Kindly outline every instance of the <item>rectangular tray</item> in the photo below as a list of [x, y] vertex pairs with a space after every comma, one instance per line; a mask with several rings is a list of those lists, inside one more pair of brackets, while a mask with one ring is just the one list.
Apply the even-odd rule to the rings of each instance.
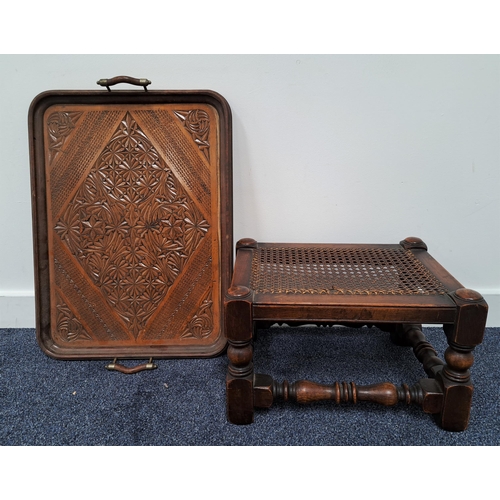
[[35, 272], [37, 339], [44, 352], [57, 359], [172, 357], [205, 357], [218, 355], [225, 347], [223, 295], [230, 283], [232, 263], [232, 190], [231, 111], [224, 98], [212, 91], [190, 91], [96, 90], [92, 91], [48, 91], [37, 96], [30, 105], [29, 118]]

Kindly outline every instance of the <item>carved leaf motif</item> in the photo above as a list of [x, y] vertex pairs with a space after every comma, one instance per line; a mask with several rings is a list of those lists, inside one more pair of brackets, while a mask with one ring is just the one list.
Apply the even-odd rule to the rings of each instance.
[[194, 141], [207, 159], [210, 160], [209, 150], [210, 146], [208, 139], [209, 137], [210, 123], [208, 114], [204, 111], [200, 109], [195, 109], [188, 111], [174, 111], [175, 115], [183, 122], [184, 126], [190, 133]]
[[57, 295], [57, 331], [66, 341], [70, 342], [78, 340], [91, 340], [90, 336], [86, 331], [83, 326], [59, 295]]
[[47, 125], [49, 136], [49, 142], [48, 146], [49, 156], [49, 165], [53, 161], [56, 155], [61, 151], [67, 138], [71, 133], [82, 114], [81, 112], [54, 112], [47, 118]]
[[54, 229], [92, 281], [101, 291], [109, 304], [121, 318], [135, 337], [139, 335], [209, 229], [209, 225], [130, 113], [127, 113], [82, 184], [62, 214]]
[[209, 336], [213, 330], [213, 317], [212, 310], [211, 289], [205, 296], [197, 312], [190, 321], [180, 337], [185, 339], [190, 338], [203, 339]]

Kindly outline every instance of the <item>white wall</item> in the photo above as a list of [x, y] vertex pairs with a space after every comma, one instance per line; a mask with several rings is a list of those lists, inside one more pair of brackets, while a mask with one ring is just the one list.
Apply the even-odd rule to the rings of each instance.
[[55, 89], [94, 89], [96, 79], [124, 74], [152, 79], [152, 89], [214, 89], [226, 97], [233, 110], [235, 240], [248, 236], [264, 241], [396, 243], [410, 234], [423, 238], [431, 254], [465, 285], [482, 293], [490, 304], [489, 326], [500, 326], [500, 202], [500, 56], [167, 56], [23, 56], [0, 56], [1, 144], [0, 183], [0, 327], [34, 327], [33, 275], [27, 113], [31, 100], [41, 91]]

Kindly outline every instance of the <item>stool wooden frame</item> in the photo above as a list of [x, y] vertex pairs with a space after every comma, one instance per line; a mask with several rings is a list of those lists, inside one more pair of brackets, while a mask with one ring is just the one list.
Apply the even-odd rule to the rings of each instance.
[[[252, 239], [241, 239], [236, 246], [236, 257], [232, 282], [225, 299], [226, 333], [228, 339], [227, 412], [229, 421], [235, 424], [249, 424], [254, 422], [254, 408], [270, 408], [276, 399], [291, 400], [301, 404], [324, 400], [340, 403], [367, 401], [389, 406], [401, 403], [420, 405], [424, 412], [434, 415], [441, 428], [451, 431], [464, 431], [468, 425], [473, 391], [469, 370], [474, 362], [472, 351], [483, 339], [488, 306], [480, 294], [463, 286], [429, 255], [426, 244], [419, 238], [408, 237], [396, 245], [330, 245], [259, 243]], [[383, 382], [365, 386], [345, 382], [322, 385], [304, 380], [293, 383], [274, 381], [270, 375], [253, 373], [253, 348], [254, 330], [261, 323], [269, 325], [277, 322], [292, 325], [308, 323], [376, 326], [389, 333], [392, 341], [399, 345], [412, 347], [427, 376], [410, 386]], [[422, 324], [442, 325], [449, 344], [442, 361], [422, 332]]]

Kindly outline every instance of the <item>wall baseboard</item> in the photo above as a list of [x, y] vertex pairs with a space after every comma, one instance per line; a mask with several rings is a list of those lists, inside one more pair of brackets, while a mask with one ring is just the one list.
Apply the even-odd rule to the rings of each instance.
[[[0, 328], [35, 328], [35, 302], [34, 295], [16, 293], [8, 294], [4, 292], [0, 297]], [[483, 296], [489, 305], [489, 309], [487, 327], [500, 327], [500, 290], [492, 290], [484, 291], [478, 290]]]
[[35, 328], [36, 319], [35, 318], [35, 299], [33, 294], [22, 295], [19, 292], [10, 294], [4, 293], [0, 294], [0, 328]]

